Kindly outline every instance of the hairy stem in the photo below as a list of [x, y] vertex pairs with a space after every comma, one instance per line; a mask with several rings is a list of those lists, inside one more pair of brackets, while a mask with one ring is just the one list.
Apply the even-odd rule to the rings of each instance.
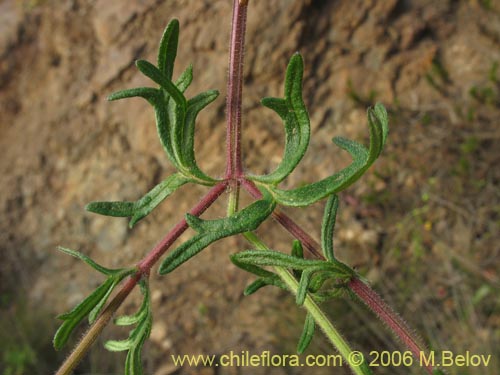
[[[417, 339], [403, 320], [390, 306], [386, 304], [378, 294], [374, 292], [372, 288], [364, 282], [358, 278], [353, 278], [349, 283], [349, 287], [363, 303], [364, 303], [378, 316], [380, 320], [384, 321], [391, 329], [403, 342], [413, 354], [415, 358], [420, 358], [422, 352], [426, 350], [425, 346]], [[433, 368], [430, 364], [426, 364], [426, 369], [429, 374], [433, 374]]]
[[[188, 227], [186, 220], [182, 219], [149, 253], [138, 265], [139, 270], [147, 275], [152, 267], [175, 241]], [[196, 205], [189, 213], [195, 216], [199, 216], [226, 190], [227, 184], [226, 182], [221, 182], [211, 188], [211, 189]]]
[[[426, 347], [417, 339], [415, 335], [401, 317], [387, 304], [383, 300], [373, 289], [355, 276], [350, 282], [348, 286], [365, 305], [382, 321], [388, 326], [391, 330], [413, 354], [416, 359], [420, 359], [421, 352], [425, 351]], [[320, 245], [307, 233], [289, 217], [283, 212], [276, 209], [273, 213], [273, 217], [289, 232], [297, 239], [301, 241], [304, 246], [314, 256], [321, 259], [325, 259], [320, 250]], [[261, 198], [262, 195], [253, 182], [246, 179], [242, 181], [242, 186], [255, 198]], [[431, 375], [433, 370], [433, 366], [427, 365], [426, 369]]]
[[[82, 339], [70, 355], [64, 362], [56, 373], [56, 375], [69, 375], [82, 359], [120, 306], [144, 275], [149, 275], [152, 267], [176, 240], [188, 227], [184, 218], [167, 233], [167, 234], [148, 254], [138, 265], [138, 272], [129, 278], [124, 284], [94, 323], [84, 335]], [[196, 216], [200, 215], [226, 190], [227, 182], [221, 182], [213, 187], [192, 209], [189, 213]]]
[[[308, 293], [304, 302], [304, 307], [311, 315], [315, 321], [322, 330], [333, 345], [343, 357], [345, 362], [350, 366], [354, 374], [359, 375], [373, 374], [372, 373], [360, 351], [353, 352], [349, 345], [332, 324], [318, 305], [311, 297]], [[295, 278], [286, 268], [276, 266], [272, 267], [275, 271], [285, 283], [291, 292], [296, 296], [299, 286], [298, 282]], [[272, 251], [253, 233], [247, 232], [244, 235], [247, 240], [259, 250]]]
[[227, 122], [226, 147], [227, 156], [226, 178], [234, 178], [242, 175], [243, 171], [241, 157], [241, 111], [243, 76], [243, 70], [244, 48], [247, 11], [247, 1], [234, 0], [233, 9], [232, 27], [230, 43], [229, 72], [228, 78], [226, 110]]
[[100, 334], [110, 321], [114, 314], [136, 285], [142, 276], [138, 273], [128, 279], [121, 289], [103, 311], [90, 328], [86, 332], [81, 340], [54, 375], [69, 375], [81, 361]]

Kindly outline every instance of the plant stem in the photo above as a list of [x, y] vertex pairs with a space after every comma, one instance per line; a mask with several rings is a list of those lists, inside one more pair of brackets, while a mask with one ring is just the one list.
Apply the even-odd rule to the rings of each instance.
[[116, 311], [134, 288], [140, 279], [142, 275], [138, 273], [128, 279], [121, 289], [103, 311], [90, 328], [86, 332], [81, 340], [54, 375], [69, 375], [81, 361], [97, 338], [112, 318]]
[[[370, 288], [371, 287], [358, 278], [352, 278], [348, 285], [350, 289], [354, 292], [359, 299], [363, 302], [378, 316], [380, 320], [384, 321], [398, 337], [399, 337], [412, 353], [414, 357], [420, 359], [422, 354], [426, 348], [416, 337], [411, 331], [407, 325], [399, 315], [395, 313], [393, 309], [383, 301], [381, 297]], [[426, 364], [426, 369], [429, 374], [433, 374], [433, 368], [430, 364]]]
[[[143, 273], [148, 274], [151, 268], [176, 240], [188, 227], [186, 220], [182, 219], [148, 254], [138, 265], [139, 270]], [[219, 183], [210, 189], [210, 191], [197, 203], [189, 213], [195, 216], [199, 216], [226, 190], [227, 182], [225, 181]]]
[[[138, 271], [126, 281], [118, 292], [89, 329], [84, 335], [82, 339], [58, 370], [55, 375], [69, 375], [82, 359], [120, 306], [144, 275], [149, 275], [152, 267], [176, 240], [188, 227], [184, 218], [167, 233], [167, 234], [143, 259], [138, 265]], [[201, 215], [226, 189], [227, 182], [221, 182], [214, 186], [188, 213], [197, 216]]]
[[[390, 329], [412, 353], [416, 360], [420, 360], [420, 355], [427, 349], [416, 336], [400, 316], [387, 304], [383, 300], [372, 288], [357, 277], [353, 277], [348, 285], [349, 289], [382, 321], [387, 325]], [[301, 241], [305, 248], [309, 250], [314, 256], [320, 259], [325, 259], [321, 252], [319, 251], [320, 245], [307, 233], [289, 217], [283, 212], [276, 209], [273, 213], [273, 217], [288, 231], [297, 239]], [[254, 183], [246, 179], [242, 181], [242, 186], [255, 198], [261, 198], [262, 195]], [[426, 369], [431, 375], [433, 370], [433, 366], [427, 365]]]
[[243, 76], [243, 70], [244, 48], [246, 25], [247, 9], [247, 1], [233, 0], [233, 10], [232, 27], [230, 43], [229, 72], [228, 78], [226, 110], [227, 122], [226, 147], [227, 156], [226, 179], [242, 176], [243, 172], [241, 157], [241, 111]]
[[[365, 359], [355, 362], [363, 356], [359, 351], [353, 352], [349, 345], [332, 324], [321, 309], [308, 293], [306, 296], [303, 306], [311, 315], [320, 328], [321, 328], [329, 340], [342, 356], [356, 375], [362, 375], [373, 374], [367, 364]], [[275, 266], [273, 268], [294, 295], [296, 295], [299, 287], [298, 282], [287, 268]], [[271, 251], [254, 233], [248, 232], [243, 234], [247, 240], [259, 250]]]
[[[273, 218], [277, 220], [285, 229], [297, 239], [301, 241], [302, 245], [309, 250], [311, 254], [320, 259], [325, 259], [319, 250], [320, 246], [311, 236], [304, 231], [288, 216], [282, 211], [278, 209], [275, 209], [272, 214]], [[242, 182], [243, 187], [256, 199], [262, 199], [262, 194], [253, 182], [245, 178]]]

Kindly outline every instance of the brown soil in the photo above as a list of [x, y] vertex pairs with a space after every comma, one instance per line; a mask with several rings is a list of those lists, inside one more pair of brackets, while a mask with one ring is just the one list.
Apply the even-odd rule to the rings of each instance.
[[[497, 374], [500, 342], [499, 259], [500, 227], [500, 128], [500, 3], [486, 0], [290, 1], [250, 1], [244, 91], [245, 166], [258, 174], [272, 169], [281, 159], [283, 131], [277, 117], [259, 105], [260, 97], [281, 95], [284, 72], [289, 57], [297, 50], [303, 54], [306, 67], [305, 96], [311, 117], [312, 141], [303, 163], [284, 186], [292, 186], [326, 177], [350, 160], [329, 141], [338, 134], [360, 140], [366, 139], [366, 107], [380, 100], [391, 113], [389, 142], [383, 156], [361, 181], [341, 195], [341, 209], [336, 229], [336, 248], [340, 258], [355, 267], [435, 350], [492, 354], [490, 367], [449, 368], [449, 374]], [[1, 327], [0, 362], [13, 373], [44, 374], [56, 368], [61, 359], [53, 354], [49, 344], [56, 325], [54, 316], [69, 310], [101, 282], [94, 272], [80, 262], [56, 252], [57, 244], [80, 250], [110, 268], [136, 263], [206, 190], [183, 188], [130, 231], [126, 219], [101, 217], [83, 211], [84, 204], [96, 200], [135, 200], [173, 171], [157, 139], [152, 110], [139, 98], [111, 103], [104, 101], [109, 92], [150, 83], [133, 66], [137, 57], [154, 61], [160, 34], [170, 18], [180, 19], [181, 32], [176, 74], [193, 61], [195, 78], [188, 95], [217, 87], [222, 96], [203, 112], [197, 125], [197, 157], [203, 170], [220, 177], [224, 168], [224, 99], [231, 1], [170, 0], [98, 1], [4, 0], [0, 2], [0, 241], [3, 260], [0, 266]], [[151, 339], [145, 350], [144, 361], [147, 374], [303, 374], [301, 368], [174, 368], [169, 354], [223, 354], [231, 351], [294, 353], [304, 315], [290, 296], [269, 287], [250, 297], [242, 297], [242, 290], [253, 278], [233, 266], [227, 256], [248, 246], [239, 238], [219, 242], [168, 277], [152, 277], [155, 320]], [[337, 301], [326, 306], [334, 320], [354, 346], [363, 350], [403, 350], [390, 333], [356, 302]], [[78, 373], [119, 373], [124, 357], [106, 352], [97, 346]], [[323, 205], [287, 212], [318, 238]], [[259, 230], [270, 245], [287, 252], [291, 238], [272, 222]], [[328, 354], [332, 351], [318, 334], [308, 354]], [[416, 368], [375, 369], [377, 374], [422, 373]], [[345, 368], [307, 368], [310, 374], [347, 373]], [[105, 337], [123, 337], [127, 332], [111, 328]], [[226, 208], [219, 203], [208, 216], [221, 216]], [[124, 305], [124, 311], [133, 311], [139, 300]], [[24, 360], [13, 360], [12, 353], [24, 353]], [[19, 373], [11, 363], [24, 363]]]

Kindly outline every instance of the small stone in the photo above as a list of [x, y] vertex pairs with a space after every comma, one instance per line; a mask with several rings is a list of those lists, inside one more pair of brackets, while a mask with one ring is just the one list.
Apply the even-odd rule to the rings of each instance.
[[153, 324], [152, 330], [150, 335], [150, 339], [154, 342], [161, 345], [165, 339], [166, 338], [168, 329], [166, 324], [160, 321]]

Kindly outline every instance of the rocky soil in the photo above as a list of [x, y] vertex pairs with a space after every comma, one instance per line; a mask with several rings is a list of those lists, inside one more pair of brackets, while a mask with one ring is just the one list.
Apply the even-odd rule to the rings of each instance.
[[[244, 90], [244, 140], [245, 166], [258, 174], [272, 169], [281, 159], [283, 131], [276, 115], [258, 104], [263, 96], [281, 96], [286, 61], [297, 50], [303, 54], [306, 68], [304, 88], [312, 125], [312, 144], [297, 172], [285, 182], [285, 187], [324, 178], [350, 161], [329, 141], [337, 135], [366, 140], [366, 107], [379, 100], [391, 113], [391, 129], [386, 153], [360, 182], [341, 195], [336, 244], [339, 257], [357, 268], [434, 349], [491, 354], [496, 362], [487, 368], [449, 369], [450, 374], [497, 374], [500, 342], [499, 260], [500, 250], [500, 127], [500, 4], [494, 0], [396, 0], [380, 1], [282, 0], [269, 2], [250, 0]], [[102, 217], [85, 212], [83, 206], [93, 200], [135, 200], [173, 171], [157, 139], [153, 111], [140, 98], [110, 103], [104, 99], [112, 91], [149, 84], [133, 65], [138, 57], [154, 61], [157, 45], [168, 19], [179, 18], [181, 30], [176, 76], [192, 61], [195, 75], [189, 96], [216, 87], [222, 96], [202, 113], [197, 128], [197, 158], [204, 171], [219, 177], [224, 171], [224, 101], [231, 0], [153, 0], [109, 1], [1, 0], [0, 9], [0, 251], [1, 352], [0, 367], [8, 374], [43, 374], [54, 370], [64, 356], [53, 354], [50, 341], [57, 323], [54, 316], [71, 308], [101, 282], [89, 267], [54, 250], [60, 245], [80, 250], [110, 268], [134, 264], [167, 232], [206, 190], [183, 188], [130, 231], [126, 219]], [[298, 368], [175, 368], [169, 354], [221, 354], [243, 351], [294, 354], [304, 315], [287, 295], [270, 288], [248, 298], [241, 293], [252, 277], [233, 267], [227, 256], [248, 246], [241, 238], [220, 242], [167, 277], [153, 277], [154, 327], [144, 355], [147, 374], [300, 374]], [[339, 301], [328, 306], [334, 321], [355, 346], [368, 352], [375, 349], [402, 350], [400, 344], [358, 303]], [[120, 373], [124, 357], [105, 352], [97, 345], [78, 373]], [[318, 238], [323, 205], [288, 212]], [[271, 246], [288, 252], [291, 238], [272, 222], [260, 230]], [[318, 334], [308, 354], [327, 354], [331, 350]], [[406, 368], [376, 369], [379, 374], [409, 374]], [[222, 216], [226, 207], [219, 203], [206, 217]], [[121, 337], [127, 333], [110, 327], [105, 337]], [[332, 368], [308, 368], [310, 374], [332, 373]], [[132, 312], [138, 302], [132, 298], [123, 309]], [[348, 373], [337, 367], [335, 374]]]

